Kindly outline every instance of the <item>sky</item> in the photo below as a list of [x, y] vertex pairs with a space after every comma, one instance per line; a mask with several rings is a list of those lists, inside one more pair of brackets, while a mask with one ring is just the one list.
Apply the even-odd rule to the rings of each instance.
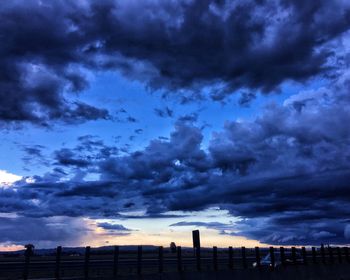
[[241, 1], [217, 0], [118, 0], [95, 0], [63, 1], [16, 0], [1, 2], [0, 7], [0, 237], [0, 250], [15, 250], [31, 242], [38, 248], [51, 248], [57, 246], [91, 246], [147, 244], [168, 246], [173, 241], [182, 246], [192, 246], [191, 230], [200, 229], [203, 246], [229, 246], [350, 244], [350, 70], [350, 2], [343, 0], [326, 1], [256, 0]]

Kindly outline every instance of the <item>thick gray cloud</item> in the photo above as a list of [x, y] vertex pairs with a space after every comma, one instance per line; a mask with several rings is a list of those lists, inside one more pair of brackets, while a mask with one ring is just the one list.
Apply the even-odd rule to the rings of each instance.
[[98, 227], [103, 228], [105, 231], [106, 229], [106, 235], [122, 236], [129, 235], [130, 235], [133, 230], [125, 227], [124, 226], [120, 224], [116, 224], [105, 222], [101, 223], [97, 223]]
[[[219, 100], [239, 88], [261, 89], [264, 93], [273, 90], [286, 80], [302, 81], [329, 70], [328, 60], [333, 54], [327, 44], [348, 30], [350, 22], [349, 7], [346, 1], [333, 1], [319, 0], [310, 2], [302, 1], [217, 1], [213, 0], [197, 1], [103, 1], [56, 1], [44, 2], [37, 0], [3, 2], [0, 9], [0, 35], [2, 43], [0, 47], [0, 119], [4, 124], [27, 121], [48, 126], [51, 119], [69, 123], [111, 118], [108, 111], [82, 102], [71, 93], [81, 93], [89, 84], [86, 72], [100, 70], [117, 70], [130, 78], [144, 81], [149, 87], [171, 91], [179, 91], [184, 100], [199, 98], [202, 87], [217, 85], [219, 89], [211, 91], [213, 100]], [[183, 95], [184, 91], [191, 91], [190, 95]]]
[[63, 243], [74, 245], [81, 240], [82, 236], [88, 235], [90, 230], [86, 224], [80, 220], [67, 217], [41, 218], [17, 217], [0, 217], [0, 229], [2, 233], [0, 239], [0, 243], [8, 243], [18, 245], [22, 245], [33, 242], [40, 247], [53, 247]]

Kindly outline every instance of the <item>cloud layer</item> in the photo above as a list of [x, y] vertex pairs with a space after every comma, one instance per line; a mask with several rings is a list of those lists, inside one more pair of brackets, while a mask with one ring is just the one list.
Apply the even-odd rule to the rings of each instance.
[[[76, 94], [88, 88], [90, 72], [104, 70], [117, 70], [129, 78], [143, 81], [150, 88], [177, 92], [184, 101], [198, 97], [204, 87], [212, 87], [211, 96], [216, 101], [241, 88], [259, 89], [266, 93], [274, 90], [285, 80], [303, 81], [317, 74], [327, 73], [330, 69], [329, 61], [333, 56], [329, 43], [347, 30], [350, 23], [350, 10], [346, 1], [333, 1], [319, 0], [310, 2], [281, 0], [271, 1], [191, 1], [187, 0], [169, 1], [58, 1], [44, 2], [37, 0], [4, 2], [0, 9], [2, 43], [0, 49], [1, 64], [0, 77], [0, 119], [4, 124], [27, 121], [46, 126], [53, 120], [68, 123], [111, 118], [108, 111], [80, 101]], [[246, 95], [241, 102], [245, 103], [252, 96]]]

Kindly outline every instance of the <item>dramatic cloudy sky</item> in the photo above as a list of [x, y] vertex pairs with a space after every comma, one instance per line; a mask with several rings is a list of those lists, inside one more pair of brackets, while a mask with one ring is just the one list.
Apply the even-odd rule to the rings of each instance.
[[264, 244], [306, 245], [323, 243], [350, 244], [350, 23], [350, 2], [346, 0], [270, 0], [197, 0], [95, 0], [64, 1], [14, 0], [1, 2], [0, 10], [0, 249], [13, 249], [30, 241], [39, 247], [120, 244], [168, 244], [171, 240], [182, 246], [191, 245], [191, 229], [201, 229], [204, 246], [233, 246]]

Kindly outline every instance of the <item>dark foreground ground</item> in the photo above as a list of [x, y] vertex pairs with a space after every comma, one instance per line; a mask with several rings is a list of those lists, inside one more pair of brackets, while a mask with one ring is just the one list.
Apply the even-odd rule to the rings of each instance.
[[[350, 280], [350, 257], [349, 250], [338, 248], [313, 248], [309, 250], [292, 248], [295, 254], [291, 262], [286, 260], [282, 266], [278, 261], [282, 247], [278, 250], [272, 247], [258, 250], [250, 248], [222, 249], [204, 249], [195, 257], [193, 250], [182, 249], [178, 247], [178, 252], [172, 252], [168, 249], [163, 248], [144, 250], [120, 250], [102, 252], [88, 249], [83, 256], [81, 253], [73, 253], [66, 250], [61, 254], [35, 255], [28, 257], [22, 254], [14, 255], [3, 255], [0, 259], [0, 280], [25, 279], [79, 280], [88, 279], [95, 280], [99, 279], [104, 280], [112, 279], [125, 280], [219, 280], [238, 279], [265, 280], [269, 279], [296, 280], [312, 279]], [[257, 269], [256, 262], [268, 254], [274, 255], [277, 267], [273, 270], [264, 265]], [[289, 256], [291, 249], [287, 248], [283, 251]]]
[[340, 264], [330, 265], [326, 266], [318, 265], [301, 266], [293, 267], [288, 267], [274, 271], [251, 269], [227, 271], [217, 271], [193, 272], [171, 273], [156, 274], [131, 277], [121, 277], [117, 279], [124, 280], [128, 279], [133, 280], [184, 280], [231, 280], [235, 279], [244, 280], [299, 280], [316, 280], [320, 279], [339, 280], [346, 280], [350, 279], [350, 265]]
[[[304, 280], [316, 280], [320, 279], [339, 280], [350, 280], [350, 264], [335, 264], [333, 265], [315, 265], [288, 267], [282, 268], [272, 271], [264, 269], [241, 269], [221, 271], [193, 271], [175, 272], [153, 273], [142, 275], [120, 275], [116, 278], [112, 278], [109, 276], [104, 276], [103, 272], [98, 276], [89, 277], [88, 279], [95, 280], [101, 279], [102, 280], [116, 280], [114, 279], [123, 280], [232, 280], [236, 279], [243, 280]], [[86, 279], [83, 277], [62, 277], [61, 280], [81, 280]], [[30, 277], [29, 279], [53, 280], [56, 278], [34, 278]], [[22, 278], [8, 278], [6, 279], [22, 279]]]
[[[231, 271], [206, 271], [200, 272], [196, 271], [180, 272], [182, 273], [174, 272], [160, 273], [141, 275], [130, 275], [118, 276], [116, 279], [121, 280], [235, 280], [233, 279], [242, 280], [320, 280], [326, 279], [329, 280], [350, 280], [350, 265], [346, 264], [336, 264], [327, 266], [317, 265], [301, 266], [284, 268], [274, 271], [254, 269], [239, 269]], [[115, 279], [115, 278], [101, 276], [90, 278], [95, 280], [99, 279], [104, 280]], [[71, 280], [82, 280], [85, 278], [64, 278]]]

